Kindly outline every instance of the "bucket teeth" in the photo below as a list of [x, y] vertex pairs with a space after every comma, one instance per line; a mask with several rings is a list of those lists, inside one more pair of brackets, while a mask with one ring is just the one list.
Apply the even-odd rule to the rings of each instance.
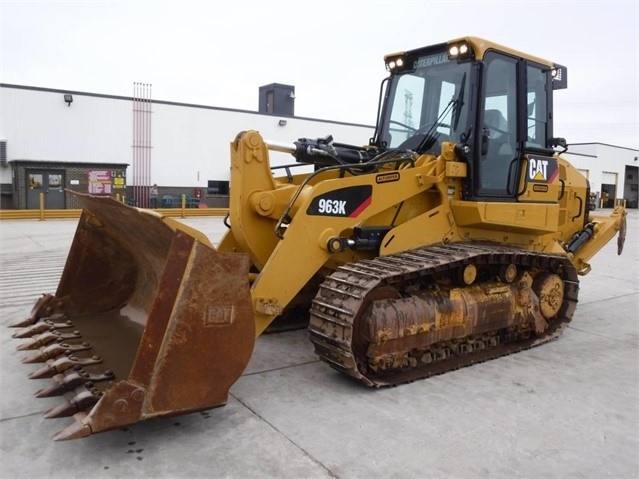
[[29, 374], [28, 378], [32, 379], [51, 378], [57, 374], [63, 372], [76, 366], [84, 366], [101, 363], [102, 359], [98, 355], [87, 358], [80, 358], [73, 356], [64, 356], [54, 360], [48, 360], [46, 365], [37, 371]]
[[33, 307], [30, 316], [23, 320], [18, 321], [10, 325], [9, 327], [26, 327], [34, 324], [43, 316], [63, 316], [62, 309], [62, 303], [58, 304], [54, 301], [54, 296], [50, 294], [43, 294]]
[[15, 348], [18, 350], [34, 350], [59, 340], [63, 341], [66, 340], [81, 338], [81, 333], [78, 331], [74, 331], [70, 333], [63, 333], [59, 331], [49, 331], [42, 334], [37, 335], [31, 338], [30, 341], [24, 343]]
[[37, 334], [39, 334], [49, 330], [51, 328], [44, 323], [36, 323], [13, 334], [12, 337], [18, 339], [29, 338]]
[[47, 331], [56, 331], [62, 329], [67, 329], [73, 327], [73, 323], [69, 320], [61, 322], [56, 322], [52, 320], [48, 319], [47, 320], [39, 322], [13, 334], [12, 337], [15, 338], [29, 338]]
[[101, 374], [90, 374], [81, 368], [75, 368], [70, 372], [68, 371], [63, 374], [58, 374], [53, 377], [54, 385], [48, 388], [41, 389], [34, 395], [38, 398], [60, 396], [88, 382], [96, 383], [97, 382], [113, 380], [115, 376], [113, 372], [108, 370]]
[[22, 328], [30, 326], [34, 324], [37, 320], [36, 318], [26, 318], [26, 319], [18, 321], [15, 322], [9, 325], [10, 328]]
[[53, 436], [53, 441], [60, 441], [83, 438], [88, 436], [92, 433], [90, 426], [76, 420], [71, 424], [64, 429], [65, 430], [60, 431]]
[[94, 406], [100, 398], [102, 393], [96, 389], [91, 387], [88, 387], [90, 383], [88, 383], [84, 386], [79, 387], [74, 390], [75, 394], [71, 399], [45, 412], [44, 417], [48, 419], [57, 418], [68, 417], [78, 412], [86, 410]]
[[71, 344], [63, 342], [58, 343], [53, 343], [45, 347], [40, 348], [37, 354], [27, 357], [22, 360], [22, 363], [26, 364], [35, 363], [42, 363], [59, 356], [73, 353], [78, 351], [82, 351], [91, 349], [90, 343], [85, 342], [78, 344]]

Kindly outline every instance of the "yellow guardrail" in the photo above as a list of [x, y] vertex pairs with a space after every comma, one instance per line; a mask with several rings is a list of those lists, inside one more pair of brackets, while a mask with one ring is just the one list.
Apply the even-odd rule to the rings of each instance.
[[[36, 219], [40, 220], [53, 219], [80, 218], [83, 209], [45, 209], [43, 195], [41, 193], [39, 209], [33, 209], [29, 210], [25, 209], [0, 210], [0, 220], [25, 219]], [[187, 208], [184, 194], [183, 194], [181, 207], [175, 208], [157, 208], [153, 210], [167, 217], [179, 217], [183, 218], [187, 217], [222, 216], [226, 216], [228, 212], [228, 208], [213, 208], [209, 207], [203, 208]]]

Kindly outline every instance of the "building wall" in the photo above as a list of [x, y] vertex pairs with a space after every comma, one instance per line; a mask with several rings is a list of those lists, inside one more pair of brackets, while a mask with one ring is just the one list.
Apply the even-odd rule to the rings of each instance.
[[[75, 94], [73, 103], [69, 106], [64, 102], [62, 93], [1, 87], [0, 94], [0, 139], [6, 140], [8, 160], [33, 160], [67, 162], [130, 163], [132, 134], [131, 115], [131, 102], [106, 98]], [[0, 183], [11, 183], [11, 178], [9, 168], [0, 168]]]
[[639, 195], [637, 184], [639, 180], [639, 150], [598, 143], [571, 144], [568, 152], [563, 155], [580, 170], [586, 172], [591, 186], [591, 191], [601, 197], [610, 189], [607, 185], [614, 184], [614, 200], [622, 201], [626, 200], [627, 205], [636, 208], [639, 202]]
[[[0, 139], [6, 140], [8, 160], [32, 160], [70, 162], [115, 163], [130, 163], [127, 173], [129, 187], [135, 175], [132, 162], [133, 126], [133, 103], [131, 98], [73, 92], [73, 101], [69, 106], [64, 101], [64, 91], [2, 85], [0, 91]], [[151, 138], [151, 182], [162, 186], [180, 188], [207, 187], [207, 180], [229, 180], [229, 145], [239, 131], [257, 129], [265, 139], [291, 143], [301, 137], [323, 137], [331, 133], [338, 142], [360, 145], [366, 144], [373, 133], [373, 127], [297, 117], [282, 117], [252, 112], [157, 101], [152, 103]], [[294, 163], [294, 158], [288, 154], [273, 153], [270, 160], [273, 165]], [[11, 167], [0, 168], [0, 184], [12, 183]], [[279, 120], [286, 119], [286, 125], [280, 127]]]
[[[153, 152], [152, 181], [161, 185], [196, 185], [205, 188], [208, 180], [228, 180], [230, 168], [230, 144], [238, 133], [245, 130], [258, 130], [266, 140], [291, 143], [302, 137], [316, 138], [332, 134], [336, 141], [358, 145], [366, 145], [373, 133], [373, 128], [356, 125], [326, 122], [310, 119], [283, 117], [236, 111], [207, 109], [192, 107], [180, 107], [164, 104], [154, 104], [153, 109]], [[295, 163], [294, 158], [289, 154], [270, 152], [271, 166]], [[280, 120], [286, 120], [286, 126], [279, 126]]]

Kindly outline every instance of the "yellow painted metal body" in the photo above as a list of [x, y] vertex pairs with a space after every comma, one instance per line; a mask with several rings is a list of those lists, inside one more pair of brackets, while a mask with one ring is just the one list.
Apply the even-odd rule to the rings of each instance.
[[[422, 155], [397, 167], [394, 163], [375, 173], [343, 176], [336, 170], [323, 171], [304, 184], [307, 175], [274, 177], [271, 173], [267, 146], [256, 130], [240, 133], [231, 145], [231, 166], [230, 229], [219, 246], [221, 252], [248, 252], [257, 276], [250, 289], [256, 318], [256, 334], [260, 335], [316, 275], [332, 271], [338, 265], [370, 257], [373, 252], [349, 250], [332, 254], [326, 246], [331, 238], [351, 236], [355, 227], [389, 227], [378, 253], [383, 256], [427, 245], [476, 240], [512, 245], [531, 251], [569, 255], [579, 271], [585, 274], [589, 269], [587, 261], [619, 231], [624, 213], [622, 208], [616, 209], [610, 217], [591, 217], [588, 221], [595, 224], [593, 237], [574, 255], [566, 253], [564, 245], [584, 227], [584, 206], [582, 198], [586, 198], [587, 180], [564, 159], [556, 156], [559, 172], [554, 181], [541, 188], [536, 183], [526, 182], [523, 173], [520, 185], [522, 193], [517, 202], [498, 202], [464, 201], [461, 197], [462, 180], [466, 177], [466, 165], [455, 155], [453, 143], [445, 143], [440, 156]], [[309, 206], [314, 198], [338, 189], [366, 185], [372, 186], [372, 201], [357, 217], [309, 216]], [[276, 234], [276, 226], [287, 210], [291, 219], [281, 239]]]

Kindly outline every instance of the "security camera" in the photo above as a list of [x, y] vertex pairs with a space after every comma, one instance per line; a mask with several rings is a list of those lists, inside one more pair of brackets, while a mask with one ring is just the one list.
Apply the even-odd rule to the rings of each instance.
[[291, 92], [288, 93], [288, 97], [291, 99], [295, 99], [295, 93], [291, 91]]

